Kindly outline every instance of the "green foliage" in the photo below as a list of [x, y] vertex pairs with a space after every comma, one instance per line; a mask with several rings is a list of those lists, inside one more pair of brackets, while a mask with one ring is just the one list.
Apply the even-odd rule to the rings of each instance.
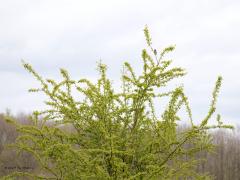
[[[183, 178], [204, 179], [211, 178], [205, 174], [199, 174], [195, 171], [195, 167], [202, 160], [194, 158], [196, 154], [202, 151], [211, 151], [213, 147], [210, 136], [207, 131], [214, 128], [233, 128], [223, 124], [218, 114], [216, 124], [210, 126], [208, 122], [216, 108], [216, 101], [222, 79], [218, 77], [213, 93], [213, 98], [208, 113], [199, 125], [194, 124], [190, 107], [182, 85], [165, 93], [159, 93], [159, 89], [168, 85], [169, 82], [186, 74], [182, 68], [176, 67], [170, 68], [171, 60], [163, 60], [166, 54], [174, 50], [174, 46], [169, 46], [158, 53], [152, 46], [151, 38], [147, 26], [144, 31], [149, 51], [145, 48], [142, 52], [143, 68], [141, 75], [137, 76], [129, 63], [125, 61], [122, 77], [122, 88], [121, 92], [116, 93], [106, 74], [107, 67], [101, 63], [97, 64], [100, 76], [96, 84], [86, 79], [71, 80], [67, 71], [63, 69], [60, 70], [63, 79], [60, 83], [50, 79], [45, 79], [38, 75], [29, 64], [23, 63], [24, 67], [41, 83], [41, 88], [31, 89], [32, 92], [44, 92], [48, 97], [46, 104], [49, 110], [34, 113], [31, 119], [34, 125], [25, 125], [15, 124], [21, 134], [14, 145], [20, 151], [26, 151], [32, 154], [38, 162], [40, 167], [39, 173], [35, 174], [16, 172], [6, 177], [29, 176], [35, 179], [165, 179], [179, 179]], [[177, 133], [177, 123], [182, 118], [177, 114], [181, 108], [185, 108], [191, 125], [189, 129], [181, 133]], [[164, 97], [169, 97], [169, 103], [160, 117], [156, 117], [155, 101], [160, 101]], [[85, 98], [78, 100], [73, 97], [73, 89]]]

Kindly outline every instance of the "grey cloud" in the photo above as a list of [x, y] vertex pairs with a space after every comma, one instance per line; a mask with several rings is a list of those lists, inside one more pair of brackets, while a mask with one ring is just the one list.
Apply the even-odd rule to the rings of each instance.
[[[97, 75], [96, 70], [96, 62], [100, 59], [109, 66], [109, 76], [118, 83], [122, 61], [129, 60], [138, 73], [140, 69], [140, 58], [141, 50], [145, 45], [142, 29], [147, 23], [152, 35], [155, 48], [161, 48], [170, 44], [177, 44], [176, 52], [166, 58], [174, 58], [174, 64], [185, 67], [189, 73], [183, 82], [185, 82], [186, 90], [189, 94], [194, 108], [203, 112], [208, 103], [212, 88], [217, 75], [221, 73], [224, 77], [223, 89], [220, 105], [224, 114], [236, 120], [239, 116], [240, 88], [238, 79], [240, 64], [239, 58], [240, 54], [238, 49], [239, 45], [240, 15], [239, 11], [240, 3], [236, 0], [230, 0], [196, 1], [192, 0], [178, 1], [171, 0], [163, 2], [157, 1], [106, 1], [68, 1], [64, 0], [42, 1], [22, 1], [10, 0], [1, 3], [0, 10], [0, 75], [2, 81], [6, 82], [6, 87], [0, 89], [0, 111], [9, 106], [15, 111], [20, 111], [24, 108], [21, 103], [25, 103], [26, 110], [32, 107], [42, 107], [40, 99], [25, 92], [29, 85], [35, 85], [33, 79], [22, 69], [20, 60], [24, 59], [35, 67], [37, 71], [44, 76], [52, 76], [59, 79], [58, 67], [64, 67], [69, 70], [74, 78], [89, 77], [94, 79]], [[224, 109], [224, 104], [231, 108]], [[206, 101], [202, 99], [206, 96]]]

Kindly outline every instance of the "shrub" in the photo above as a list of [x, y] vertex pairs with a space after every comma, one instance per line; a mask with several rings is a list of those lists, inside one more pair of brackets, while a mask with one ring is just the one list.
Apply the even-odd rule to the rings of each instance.
[[[165, 179], [176, 179], [187, 178], [202, 179], [211, 178], [206, 174], [199, 174], [194, 170], [201, 160], [195, 158], [195, 154], [203, 151], [212, 151], [213, 145], [207, 130], [217, 128], [232, 128], [232, 126], [224, 125], [218, 114], [215, 125], [209, 125], [208, 121], [215, 113], [217, 96], [223, 79], [218, 76], [213, 93], [209, 111], [200, 124], [195, 124], [192, 118], [191, 110], [182, 85], [164, 93], [159, 91], [171, 81], [186, 74], [182, 68], [176, 67], [170, 68], [171, 60], [164, 60], [164, 55], [174, 50], [174, 46], [170, 46], [159, 52], [152, 47], [152, 42], [147, 26], [144, 31], [148, 48], [142, 51], [143, 69], [141, 74], [137, 76], [129, 63], [125, 61], [122, 76], [122, 87], [121, 92], [115, 92], [110, 80], [106, 76], [106, 66], [101, 63], [97, 64], [100, 76], [97, 82], [93, 83], [86, 79], [81, 79], [77, 81], [70, 79], [68, 72], [64, 68], [60, 70], [63, 79], [60, 83], [50, 79], [44, 79], [28, 64], [24, 62], [24, 66], [41, 84], [41, 88], [29, 90], [33, 92], [41, 91], [49, 97], [45, 104], [49, 106], [47, 110], [34, 112], [31, 119], [34, 125], [21, 125], [8, 118], [8, 121], [14, 123], [21, 134], [14, 145], [20, 151], [26, 151], [32, 154], [38, 162], [41, 168], [38, 174], [19, 172], [15, 172], [6, 177], [29, 176], [38, 179]], [[176, 133], [178, 121], [182, 120], [178, 113], [181, 108], [185, 108], [190, 122], [190, 128], [180, 133]], [[164, 97], [170, 98], [168, 103], [160, 118], [156, 114], [155, 100], [159, 101]], [[76, 90], [85, 98], [76, 99], [72, 92]], [[67, 125], [73, 128], [68, 130], [61, 128]], [[45, 125], [50, 121], [52, 126]]]

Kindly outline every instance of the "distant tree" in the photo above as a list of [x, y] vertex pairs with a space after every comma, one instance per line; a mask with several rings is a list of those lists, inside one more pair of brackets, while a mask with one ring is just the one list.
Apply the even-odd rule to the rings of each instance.
[[[231, 131], [232, 132], [224, 130], [220, 130], [212, 132], [213, 142], [213, 143], [216, 147], [214, 153], [202, 152], [199, 154], [199, 158], [205, 158], [205, 161], [202, 161], [198, 166], [198, 172], [208, 172], [216, 178], [214, 179], [221, 180], [239, 180], [240, 178], [240, 156], [239, 158], [240, 150], [240, 143], [239, 130]], [[200, 168], [203, 167], [205, 168]]]
[[[13, 117], [9, 110], [6, 113], [0, 114], [0, 177], [7, 175], [10, 173], [14, 172], [17, 168], [21, 170], [23, 172], [27, 172], [32, 171], [36, 169], [37, 165], [33, 157], [30, 153], [26, 152], [21, 153], [17, 153], [15, 149], [8, 147], [8, 144], [13, 143], [14, 143], [18, 136], [18, 133], [15, 127], [10, 124], [6, 123], [4, 119], [5, 116], [11, 116]], [[23, 123], [27, 124], [27, 115], [21, 114], [14, 116], [14, 117], [18, 123], [24, 124]]]
[[[200, 124], [194, 124], [190, 107], [182, 85], [162, 94], [159, 90], [168, 85], [171, 80], [184, 76], [186, 71], [178, 67], [169, 68], [171, 61], [163, 59], [166, 54], [174, 50], [174, 46], [170, 46], [159, 52], [152, 47], [152, 42], [147, 26], [144, 31], [150, 53], [144, 48], [142, 52], [143, 68], [141, 75], [136, 75], [130, 64], [125, 61], [122, 76], [122, 92], [115, 92], [110, 80], [106, 76], [106, 66], [101, 63], [97, 64], [100, 76], [96, 84], [86, 79], [71, 80], [66, 70], [60, 69], [64, 81], [58, 82], [51, 79], [44, 79], [28, 64], [24, 62], [24, 66], [41, 84], [41, 88], [29, 90], [35, 92], [41, 91], [48, 96], [46, 103], [48, 110], [34, 112], [31, 119], [33, 125], [22, 125], [7, 117], [8, 121], [14, 123], [17, 129], [21, 133], [14, 145], [19, 151], [25, 151], [31, 153], [39, 163], [40, 168], [38, 173], [15, 172], [5, 177], [6, 179], [11, 177], [24, 176], [36, 179], [158, 179], [184, 179], [188, 178], [199, 179], [206, 179], [211, 177], [206, 174], [197, 173], [196, 167], [202, 160], [195, 158], [196, 153], [203, 151], [212, 151], [213, 145], [208, 130], [216, 128], [232, 128], [232, 126], [224, 125], [220, 119], [220, 115], [217, 115], [217, 122], [214, 126], [207, 123], [215, 112], [217, 96], [223, 78], [218, 77], [213, 93], [213, 97], [207, 114]], [[180, 133], [176, 133], [177, 123], [182, 118], [177, 114], [181, 108], [185, 108], [191, 127]], [[160, 100], [164, 97], [168, 97], [169, 101], [165, 109], [160, 117], [156, 116], [156, 109], [159, 109], [154, 104], [155, 100]], [[82, 98], [77, 99], [73, 94], [76, 89]], [[61, 127], [69, 125], [73, 129], [65, 130]], [[52, 126], [45, 125], [48, 121], [53, 122]]]

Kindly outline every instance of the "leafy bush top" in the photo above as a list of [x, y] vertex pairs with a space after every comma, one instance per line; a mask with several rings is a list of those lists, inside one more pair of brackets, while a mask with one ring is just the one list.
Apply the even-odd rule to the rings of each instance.
[[[36, 111], [31, 118], [33, 125], [22, 125], [15, 123], [21, 134], [14, 145], [20, 151], [30, 152], [38, 161], [40, 167], [39, 173], [33, 174], [21, 172], [16, 172], [6, 177], [29, 176], [38, 179], [165, 179], [193, 178], [204, 179], [211, 176], [197, 174], [194, 168], [201, 160], [194, 158], [197, 153], [205, 150], [210, 151], [213, 147], [210, 136], [207, 132], [208, 129], [219, 128], [233, 128], [229, 125], [224, 125], [220, 119], [220, 115], [217, 116], [217, 123], [213, 125], [207, 125], [216, 108], [216, 101], [222, 79], [218, 76], [212, 96], [213, 96], [208, 113], [199, 125], [194, 124], [190, 107], [182, 85], [164, 93], [159, 93], [159, 89], [168, 85], [171, 80], [184, 76], [186, 71], [179, 67], [170, 68], [171, 61], [163, 59], [166, 54], [174, 50], [175, 46], [170, 46], [159, 52], [152, 47], [152, 42], [147, 26], [144, 31], [148, 48], [142, 50], [143, 69], [141, 74], [137, 76], [129, 63], [125, 61], [122, 76], [122, 91], [116, 94], [110, 80], [106, 76], [106, 65], [98, 63], [99, 79], [95, 84], [86, 79], [74, 80], [70, 79], [68, 72], [64, 68], [60, 71], [64, 81], [58, 82], [51, 79], [44, 79], [28, 64], [24, 62], [24, 67], [41, 83], [41, 87], [37, 89], [30, 89], [31, 92], [44, 92], [48, 97], [47, 104], [49, 108], [45, 111]], [[183, 132], [177, 132], [177, 122], [182, 118], [177, 114], [181, 108], [185, 108], [191, 125], [189, 129]], [[169, 103], [160, 117], [156, 117], [154, 101], [160, 100], [164, 97], [169, 97]], [[75, 90], [85, 97], [81, 100], [76, 100], [71, 93]], [[69, 125], [69, 129], [63, 128]]]

